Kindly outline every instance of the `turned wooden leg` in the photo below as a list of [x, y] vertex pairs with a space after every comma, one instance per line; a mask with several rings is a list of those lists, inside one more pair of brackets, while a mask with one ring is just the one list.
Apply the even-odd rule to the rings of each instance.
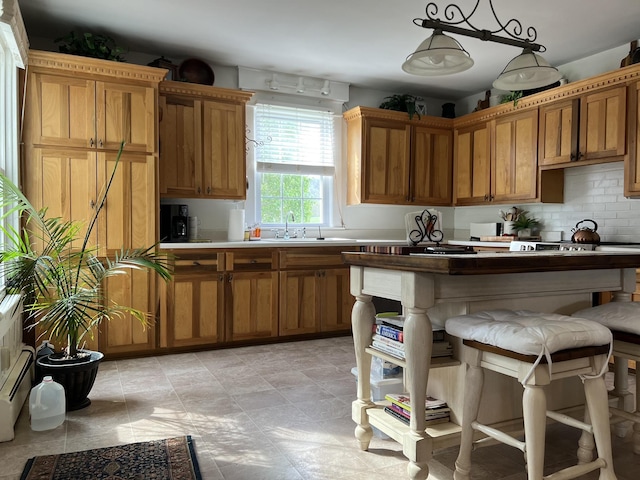
[[[594, 439], [592, 434], [586, 431], [582, 430], [582, 432], [578, 442], [579, 447], [577, 451], [578, 464], [585, 464], [591, 462], [593, 459], [593, 452], [595, 448], [595, 444]], [[591, 423], [589, 411], [589, 407], [585, 406], [585, 412], [584, 421], [587, 425]]]
[[470, 365], [467, 369], [465, 377], [465, 388], [464, 393], [465, 399], [463, 409], [460, 448], [455, 464], [454, 480], [469, 480], [471, 468], [471, 455], [473, 444], [473, 433], [472, 424], [477, 418], [479, 409], [484, 377], [483, 369], [474, 365]]
[[546, 396], [542, 387], [526, 385], [524, 389], [523, 398], [523, 414], [525, 435], [526, 453], [528, 480], [542, 480], [543, 476], [545, 445], [546, 417]]
[[603, 377], [584, 379], [584, 386], [586, 401], [593, 429], [598, 456], [606, 462], [606, 466], [600, 469], [600, 473], [599, 480], [616, 480], [613, 465], [610, 428], [608, 402], [608, 395], [605, 383]]

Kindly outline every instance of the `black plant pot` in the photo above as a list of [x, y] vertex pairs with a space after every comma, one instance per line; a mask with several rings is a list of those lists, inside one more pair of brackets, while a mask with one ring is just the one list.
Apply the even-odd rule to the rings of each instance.
[[72, 411], [84, 408], [90, 405], [91, 401], [88, 396], [93, 386], [98, 370], [99, 365], [104, 356], [101, 352], [86, 350], [82, 352], [90, 354], [84, 358], [74, 359], [62, 359], [59, 353], [49, 355], [41, 357], [36, 360], [36, 383], [40, 383], [44, 376], [51, 376], [55, 382], [59, 383], [65, 388], [66, 408], [67, 411]]

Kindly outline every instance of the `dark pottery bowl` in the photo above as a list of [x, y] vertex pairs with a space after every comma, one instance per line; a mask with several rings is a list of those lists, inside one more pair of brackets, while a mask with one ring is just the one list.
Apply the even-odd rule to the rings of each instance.
[[187, 82], [208, 85], [213, 85], [214, 81], [214, 73], [210, 66], [202, 60], [192, 58], [183, 61], [178, 68], [178, 74], [180, 79]]

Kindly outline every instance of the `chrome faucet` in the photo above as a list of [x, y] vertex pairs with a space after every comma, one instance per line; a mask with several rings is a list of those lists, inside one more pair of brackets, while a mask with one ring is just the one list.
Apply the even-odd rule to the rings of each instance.
[[285, 217], [285, 229], [283, 238], [288, 241], [290, 238], [288, 227], [289, 216], [290, 218], [291, 216], [291, 221], [295, 223], [295, 218], [293, 212], [289, 211], [287, 215]]

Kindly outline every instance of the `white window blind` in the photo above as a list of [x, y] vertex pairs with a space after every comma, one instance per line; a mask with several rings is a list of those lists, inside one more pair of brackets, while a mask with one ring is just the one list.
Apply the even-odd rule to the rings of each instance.
[[272, 139], [256, 150], [256, 162], [264, 163], [315, 166], [334, 166], [334, 137], [333, 114], [327, 111], [313, 110], [272, 105], [258, 104], [256, 119], [256, 137]]

